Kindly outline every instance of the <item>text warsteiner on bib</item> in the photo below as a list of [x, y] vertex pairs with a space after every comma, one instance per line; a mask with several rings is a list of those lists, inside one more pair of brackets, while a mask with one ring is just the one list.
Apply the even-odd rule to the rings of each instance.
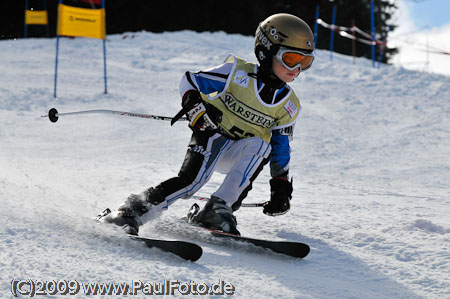
[[288, 127], [294, 124], [301, 108], [300, 102], [291, 88], [284, 98], [274, 104], [268, 104], [263, 101], [259, 95], [257, 84], [257, 80], [249, 74], [253, 74], [257, 72], [257, 65], [247, 62], [235, 56], [229, 55], [224, 63], [233, 63], [233, 68], [227, 79], [225, 89], [219, 93], [215, 92], [207, 95], [202, 95], [203, 100], [221, 110], [223, 114], [222, 121], [219, 126], [225, 133], [238, 139], [256, 136], [268, 142], [270, 141], [272, 130]]

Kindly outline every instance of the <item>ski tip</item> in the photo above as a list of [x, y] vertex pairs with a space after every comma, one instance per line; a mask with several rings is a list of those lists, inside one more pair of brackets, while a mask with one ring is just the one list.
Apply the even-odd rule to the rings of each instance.
[[309, 254], [311, 250], [309, 246], [306, 244], [304, 244], [304, 251], [297, 257], [301, 258], [305, 258]]
[[291, 248], [286, 248], [286, 251], [284, 252], [279, 252], [288, 255], [292, 257], [300, 258], [304, 258], [309, 255], [310, 251], [310, 249], [309, 245], [302, 243], [292, 243]]
[[194, 243], [182, 241], [173, 241], [172, 240], [173, 244], [181, 245], [182, 249], [182, 250], [178, 252], [173, 252], [175, 253], [184, 259], [193, 262], [197, 261], [202, 256], [203, 252], [203, 248], [200, 246]]
[[196, 250], [197, 254], [196, 255], [192, 255], [191, 257], [186, 260], [188, 260], [192, 262], [195, 262], [200, 259], [200, 258], [203, 254], [203, 250], [202, 247], [198, 246], [199, 245], [193, 244], [198, 247], [197, 248]]

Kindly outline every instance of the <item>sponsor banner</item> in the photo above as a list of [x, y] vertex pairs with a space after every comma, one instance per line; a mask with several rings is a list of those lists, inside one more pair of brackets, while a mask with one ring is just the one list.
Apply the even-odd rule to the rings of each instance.
[[48, 18], [47, 11], [45, 10], [39, 10], [41, 11], [35, 10], [26, 10], [25, 13], [25, 24], [28, 25], [47, 25], [48, 23]]
[[101, 39], [105, 38], [105, 9], [92, 9], [73, 7], [62, 4], [59, 4], [58, 9], [58, 35], [63, 36], [74, 36], [94, 38]]

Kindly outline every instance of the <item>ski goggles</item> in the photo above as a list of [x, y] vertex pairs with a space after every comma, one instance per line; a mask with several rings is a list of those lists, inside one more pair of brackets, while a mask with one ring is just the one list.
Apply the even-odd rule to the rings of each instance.
[[311, 66], [314, 59], [314, 53], [308, 53], [298, 50], [291, 49], [282, 47], [280, 47], [275, 56], [278, 62], [280, 62], [284, 67], [290, 71], [294, 70], [299, 67], [301, 72], [307, 69]]

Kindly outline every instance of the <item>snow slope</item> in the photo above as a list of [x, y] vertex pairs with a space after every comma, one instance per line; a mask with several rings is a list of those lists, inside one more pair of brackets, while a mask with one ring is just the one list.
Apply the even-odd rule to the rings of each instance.
[[[393, 67], [371, 68], [371, 62], [360, 58], [354, 66], [351, 58], [338, 55], [330, 62], [328, 52], [318, 51], [313, 67], [302, 75], [292, 84], [304, 107], [297, 126], [292, 147], [291, 173], [294, 178], [294, 194], [291, 211], [286, 215], [272, 218], [264, 215], [257, 208], [242, 208], [236, 212], [241, 234], [270, 239], [303, 241], [311, 245], [312, 251], [306, 259], [298, 260], [250, 249], [229, 248], [194, 238], [204, 249], [204, 256], [194, 264], [155, 249], [148, 249], [132, 241], [109, 227], [96, 224], [90, 219], [106, 207], [116, 208], [130, 193], [138, 192], [178, 173], [191, 131], [180, 121], [171, 128], [169, 122], [97, 114], [61, 117], [55, 124], [42, 117], [52, 106], [63, 112], [93, 109], [108, 109], [173, 116], [179, 109], [178, 83], [184, 71], [205, 68], [219, 64], [230, 52], [254, 62], [252, 38], [222, 33], [197, 33], [186, 31], [158, 34], [144, 32], [107, 36], [109, 94], [103, 94], [102, 46], [100, 41], [80, 38], [61, 40], [58, 99], [53, 99], [55, 39], [0, 40], [0, 298], [11, 298], [11, 281], [23, 279], [89, 282], [158, 282], [168, 279], [182, 282], [215, 283], [221, 280], [234, 285], [236, 298], [275, 297], [296, 298], [450, 298], [450, 82], [450, 77], [421, 73]], [[143, 226], [140, 235], [176, 239], [191, 239], [180, 231], [172, 232], [168, 225], [184, 215], [195, 200], [179, 200], [160, 219]], [[246, 202], [255, 202], [268, 199], [269, 169], [265, 169], [255, 183]], [[199, 194], [208, 195], [220, 185], [221, 175], [216, 175]], [[80, 290], [78, 297], [92, 298]]]

